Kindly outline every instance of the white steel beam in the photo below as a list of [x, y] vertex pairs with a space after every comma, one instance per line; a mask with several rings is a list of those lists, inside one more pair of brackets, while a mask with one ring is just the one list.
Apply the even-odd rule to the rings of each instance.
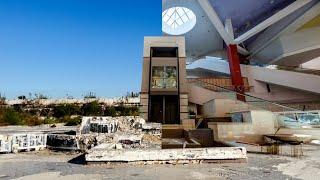
[[304, 25], [306, 23], [310, 21], [316, 17], [316, 16], [320, 15], [320, 2], [319, 2], [316, 4], [306, 12], [300, 17], [294, 21], [291, 25], [287, 27], [283, 33], [285, 34], [289, 34], [294, 32]]
[[225, 30], [229, 35], [233, 40], [234, 38], [234, 33], [233, 29], [232, 20], [230, 19], [226, 19], [225, 22]]
[[[302, 7], [308, 3], [312, 1], [313, 0], [297, 0], [291, 4], [275, 14], [248, 31], [235, 39], [235, 41], [237, 44], [241, 43], [260, 32], [268, 27], [273, 24], [277, 22], [288, 15], [292, 13], [298, 9]], [[200, 1], [202, 0], [197, 0]]]
[[238, 52], [241, 54], [245, 55], [249, 55], [249, 52], [244, 48], [238, 45], [237, 46]]
[[[198, 2], [208, 17], [211, 22], [214, 26], [224, 41], [227, 45], [232, 44], [236, 44], [234, 40], [227, 32], [223, 24], [218, 16], [218, 15], [208, 0], [198, 0]], [[245, 55], [249, 54], [248, 51], [240, 46], [238, 46], [238, 50], [241, 54], [245, 54]]]
[[225, 42], [227, 44], [233, 44], [233, 40], [232, 39], [229, 35], [225, 30], [224, 26], [220, 20], [220, 19], [217, 14], [208, 0], [198, 0], [199, 3], [202, 8], [205, 12], [212, 23], [216, 29], [219, 33], [222, 38]]
[[264, 32], [260, 35], [259, 36], [255, 42], [253, 42], [253, 49], [249, 49], [251, 50], [251, 55], [249, 56], [252, 56], [256, 54], [262, 50], [268, 45], [272, 42], [279, 37], [284, 34], [290, 34], [294, 32], [299, 28], [305, 24], [307, 22], [311, 20], [317, 16], [320, 15], [320, 2], [319, 2], [312, 7], [306, 12], [289, 25], [278, 33], [276, 35], [270, 36], [269, 32], [267, 31]]

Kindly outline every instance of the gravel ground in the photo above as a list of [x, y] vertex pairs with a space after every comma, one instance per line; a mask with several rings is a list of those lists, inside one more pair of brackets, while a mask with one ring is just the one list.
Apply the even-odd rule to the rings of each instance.
[[0, 180], [5, 179], [71, 179], [136, 179], [140, 180], [147, 179], [226, 179], [294, 179], [318, 179], [320, 176], [320, 146], [305, 146], [304, 151], [306, 155], [300, 158], [295, 158], [283, 156], [256, 154], [248, 154], [248, 163], [203, 164], [179, 165], [152, 165], [130, 166], [123, 165], [119, 166], [91, 165], [89, 166], [80, 164], [77, 157], [81, 154], [73, 153], [54, 152], [46, 150], [37, 152], [28, 152], [16, 154], [0, 154]]

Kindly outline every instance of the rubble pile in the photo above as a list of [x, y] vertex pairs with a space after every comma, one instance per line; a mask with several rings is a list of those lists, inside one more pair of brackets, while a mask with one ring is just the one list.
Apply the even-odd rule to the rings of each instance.
[[148, 123], [143, 119], [139, 117], [127, 116], [120, 117], [84, 117], [80, 128], [81, 135], [79, 137], [79, 146], [81, 150], [86, 150], [91, 149], [93, 150], [102, 149], [161, 149], [161, 124], [157, 123]]
[[143, 119], [139, 117], [127, 116], [121, 117], [83, 117], [82, 122], [79, 129], [73, 128], [74, 129], [66, 128], [49, 128], [51, 127], [43, 128], [33, 128], [29, 131], [30, 127], [24, 127], [20, 130], [19, 128], [13, 129], [7, 128], [0, 131], [0, 153], [6, 153], [30, 150], [37, 150], [45, 148], [63, 150], [79, 150], [84, 151], [95, 148], [99, 149], [143, 149], [147, 148], [156, 149], [161, 149], [161, 124], [153, 123], [148, 123]]

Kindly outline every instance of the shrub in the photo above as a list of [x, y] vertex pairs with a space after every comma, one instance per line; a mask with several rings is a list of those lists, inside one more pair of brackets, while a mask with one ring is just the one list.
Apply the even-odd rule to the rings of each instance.
[[45, 118], [43, 121], [44, 124], [52, 124], [57, 123], [57, 119], [55, 118], [49, 117], [51, 118], [47, 117], [49, 118]]
[[137, 107], [129, 107], [121, 105], [119, 106], [118, 107], [117, 105], [116, 110], [120, 116], [138, 116], [139, 114], [139, 108]]
[[0, 124], [5, 125], [30, 125], [32, 126], [41, 124], [42, 122], [39, 118], [28, 113], [16, 111], [14, 108], [1, 108], [0, 111]]
[[76, 115], [80, 113], [80, 109], [77, 105], [71, 104], [62, 104], [60, 105], [54, 106], [53, 109], [53, 116], [57, 118], [61, 118], [65, 116], [67, 116]]
[[37, 116], [33, 116], [27, 113], [21, 113], [20, 115], [24, 123], [25, 124], [30, 126], [34, 126], [38, 125], [43, 124], [43, 120], [42, 122]]
[[65, 117], [64, 120], [64, 122], [66, 122], [65, 126], [75, 126], [81, 124], [81, 117], [77, 117], [73, 118], [69, 117]]
[[15, 110], [11, 108], [8, 108], [4, 110], [4, 113], [2, 117], [3, 119], [2, 121], [5, 123], [12, 125], [23, 125], [24, 123], [19, 113], [15, 111]]
[[83, 105], [82, 110], [84, 116], [98, 116], [103, 114], [102, 108], [97, 101], [94, 101]]
[[32, 115], [36, 116], [38, 113], [37, 109], [31, 109], [27, 111], [29, 112], [28, 113]]
[[106, 116], [110, 116], [114, 117], [117, 116], [117, 112], [114, 106], [108, 106], [110, 107], [106, 107], [104, 114]]

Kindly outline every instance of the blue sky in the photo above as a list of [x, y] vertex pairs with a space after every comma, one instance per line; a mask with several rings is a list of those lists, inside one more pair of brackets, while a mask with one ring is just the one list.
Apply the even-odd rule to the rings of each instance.
[[81, 0], [0, 0], [0, 93], [11, 99], [19, 95], [24, 95], [28, 96], [29, 92], [33, 93], [42, 93], [54, 98], [64, 97], [68, 94], [78, 98], [91, 91], [102, 97], [112, 97], [124, 95], [129, 91], [139, 91], [141, 80], [143, 36], [161, 36], [161, 0]]

